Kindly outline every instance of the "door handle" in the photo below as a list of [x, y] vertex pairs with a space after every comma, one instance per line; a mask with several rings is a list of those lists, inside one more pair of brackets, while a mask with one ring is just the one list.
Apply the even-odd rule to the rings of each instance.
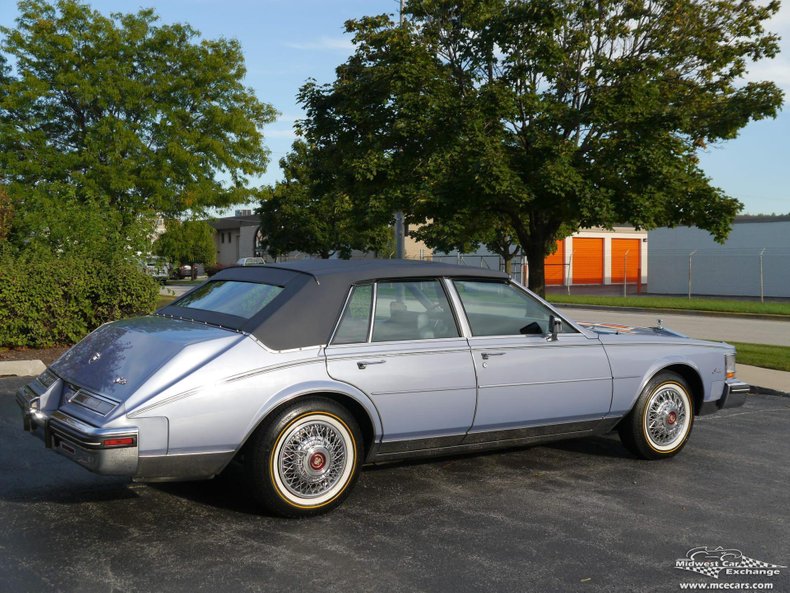
[[375, 360], [371, 361], [360, 361], [356, 362], [358, 369], [363, 370], [367, 368], [367, 366], [372, 365], [384, 364], [387, 361], [383, 360]]
[[506, 354], [506, 352], [483, 352], [482, 351], [481, 356], [483, 360], [488, 360], [490, 357], [495, 356], [502, 356]]

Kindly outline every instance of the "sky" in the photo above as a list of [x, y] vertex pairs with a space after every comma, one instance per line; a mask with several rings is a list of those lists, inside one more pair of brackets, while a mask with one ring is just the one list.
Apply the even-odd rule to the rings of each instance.
[[[344, 33], [344, 22], [349, 19], [384, 13], [397, 14], [399, 0], [90, 0], [89, 4], [103, 13], [136, 11], [140, 8], [154, 8], [163, 23], [185, 22], [197, 29], [206, 38], [238, 38], [244, 51], [247, 67], [246, 84], [254, 89], [259, 99], [273, 105], [280, 114], [277, 121], [264, 129], [265, 142], [271, 153], [271, 162], [260, 182], [273, 183], [282, 177], [278, 162], [288, 151], [294, 139], [293, 124], [304, 115], [296, 100], [296, 95], [301, 85], [311, 78], [322, 84], [333, 81], [335, 67], [345, 61], [354, 50], [350, 37]], [[777, 118], [751, 123], [742, 130], [738, 138], [708, 148], [700, 154], [701, 165], [715, 185], [744, 203], [744, 214], [790, 214], [790, 0], [783, 0], [784, 5], [766, 28], [782, 36], [782, 53], [776, 59], [755, 64], [750, 68], [749, 80], [774, 80], [785, 92], [787, 105]], [[13, 27], [17, 12], [15, 0], [0, 0], [0, 26]]]

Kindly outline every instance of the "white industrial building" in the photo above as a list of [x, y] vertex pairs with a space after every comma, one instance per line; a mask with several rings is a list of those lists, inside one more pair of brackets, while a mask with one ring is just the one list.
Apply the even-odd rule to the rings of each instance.
[[235, 216], [207, 221], [214, 229], [214, 241], [217, 255], [216, 262], [221, 265], [233, 265], [239, 258], [261, 255], [259, 246], [260, 238], [260, 218], [258, 214], [253, 214], [251, 210], [237, 210]]
[[741, 216], [736, 219], [727, 241], [723, 244], [716, 243], [708, 232], [695, 227], [660, 228], [648, 232], [649, 292], [658, 294], [707, 295], [790, 298], [790, 215], [784, 216]]

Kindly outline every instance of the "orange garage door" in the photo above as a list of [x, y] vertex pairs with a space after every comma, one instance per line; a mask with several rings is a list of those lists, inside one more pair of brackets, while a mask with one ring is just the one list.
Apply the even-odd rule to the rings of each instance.
[[611, 244], [611, 279], [612, 283], [622, 283], [624, 279], [628, 283], [638, 283], [640, 272], [640, 257], [641, 239], [612, 239]]
[[552, 285], [563, 285], [565, 277], [564, 240], [557, 241], [557, 248], [554, 253], [546, 257], [544, 261], [545, 273], [545, 283], [547, 286]]
[[573, 243], [572, 266], [572, 276], [574, 284], [603, 284], [603, 273], [604, 269], [603, 250], [604, 241], [603, 238], [585, 238], [573, 237]]

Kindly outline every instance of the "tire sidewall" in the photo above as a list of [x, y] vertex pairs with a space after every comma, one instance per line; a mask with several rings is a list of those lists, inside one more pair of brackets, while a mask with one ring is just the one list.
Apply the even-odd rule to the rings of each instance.
[[[694, 418], [694, 405], [693, 396], [687, 382], [679, 375], [673, 372], [661, 372], [652, 378], [643, 389], [632, 411], [624, 420], [618, 429], [622, 442], [629, 450], [640, 458], [653, 460], [672, 457], [681, 451], [688, 441], [693, 428]], [[670, 385], [674, 386], [680, 394], [686, 408], [686, 425], [683, 437], [676, 442], [670, 449], [657, 449], [646, 431], [646, 419], [649, 409], [649, 405], [654, 396], [663, 388]]]
[[[326, 505], [330, 505], [334, 500], [341, 496], [350, 485], [351, 477], [357, 465], [357, 443], [350, 429], [340, 416], [326, 411], [308, 411], [298, 415], [287, 423], [278, 433], [275, 438], [269, 454], [268, 465], [268, 471], [272, 486], [279, 497], [286, 503], [303, 510], [316, 510]], [[315, 503], [309, 504], [309, 499], [305, 498], [298, 499], [297, 495], [291, 492], [283, 481], [278, 468], [280, 455], [287, 439], [301, 423], [309, 421], [325, 422], [331, 425], [346, 440], [346, 463], [337, 484], [326, 493], [317, 497]], [[334, 492], [336, 486], [340, 486], [338, 490]]]
[[[292, 403], [256, 431], [247, 464], [253, 488], [253, 492], [257, 500], [273, 513], [288, 517], [305, 517], [324, 513], [338, 506], [349, 494], [358, 478], [364, 451], [361, 431], [354, 417], [342, 406], [327, 398], [310, 398]], [[353, 455], [340, 483], [345, 481], [343, 485], [327, 499], [315, 504], [302, 504], [287, 490], [278, 474], [278, 452], [291, 430], [303, 420], [310, 417], [330, 419], [332, 424], [339, 423], [350, 438], [350, 446], [346, 447], [348, 455]]]
[[[657, 381], [646, 392], [647, 396], [642, 403], [639, 417], [640, 429], [646, 446], [650, 449], [651, 453], [660, 457], [670, 456], [680, 451], [684, 446], [690, 435], [693, 423], [694, 415], [693, 402], [688, 387], [680, 377], [674, 377]], [[673, 442], [674, 446], [664, 448], [654, 442], [648, 432], [647, 423], [647, 418], [650, 408], [650, 404], [659, 392], [671, 387], [679, 394], [685, 408], [685, 422], [682, 437]]]

